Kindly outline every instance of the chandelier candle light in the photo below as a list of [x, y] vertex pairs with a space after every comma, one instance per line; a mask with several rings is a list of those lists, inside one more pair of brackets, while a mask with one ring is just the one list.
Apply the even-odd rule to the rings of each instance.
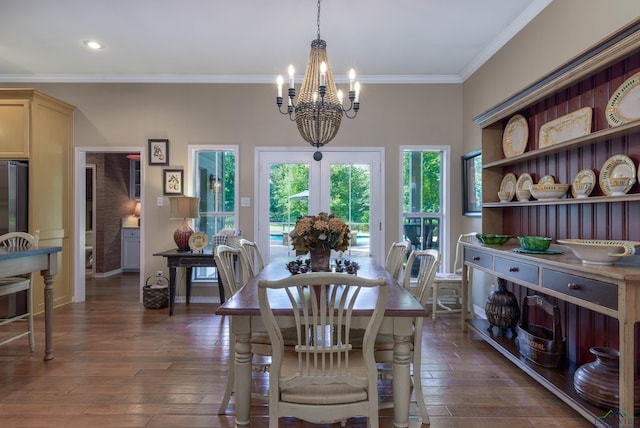
[[320, 38], [320, 0], [317, 1], [317, 38], [311, 42], [311, 50], [300, 93], [296, 103], [294, 82], [295, 72], [293, 65], [288, 68], [289, 81], [287, 110], [283, 111], [282, 107], [283, 101], [282, 91], [284, 80], [280, 74], [277, 79], [277, 97], [276, 101], [280, 112], [289, 115], [290, 120], [295, 121], [299, 132], [302, 138], [317, 149], [313, 156], [317, 162], [323, 158], [319, 148], [330, 142], [338, 132], [343, 115], [350, 119], [355, 118], [359, 110], [359, 102], [360, 84], [355, 79], [355, 72], [352, 68], [349, 73], [349, 96], [350, 104], [348, 108], [343, 108], [343, 95], [341, 90], [337, 91], [326, 50], [326, 42]]

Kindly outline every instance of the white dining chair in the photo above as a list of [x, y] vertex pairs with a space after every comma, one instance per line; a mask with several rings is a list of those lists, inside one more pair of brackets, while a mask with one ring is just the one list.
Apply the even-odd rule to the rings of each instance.
[[252, 278], [264, 269], [264, 264], [262, 255], [260, 250], [256, 242], [252, 241], [243, 238], [239, 240], [239, 248], [245, 252], [246, 257], [250, 263], [248, 263], [249, 271]]
[[[30, 352], [35, 351], [35, 342], [33, 320], [33, 300], [32, 273], [22, 276], [0, 278], [0, 296], [8, 295], [23, 291], [26, 291], [27, 297], [27, 309], [25, 313], [13, 316], [0, 320], [0, 326], [26, 319], [27, 323], [27, 331], [20, 332], [4, 339], [0, 344], [1, 345], [11, 342], [25, 336], [28, 336]], [[25, 232], [10, 232], [0, 236], [0, 247], [11, 248], [22, 248], [26, 249], [31, 248], [37, 245], [38, 233], [35, 236]]]
[[[439, 251], [434, 249], [426, 250], [413, 250], [409, 256], [406, 267], [406, 272], [411, 272], [413, 268], [417, 267], [417, 276], [414, 287], [411, 275], [404, 275], [403, 286], [412, 293], [422, 306], [426, 306], [430, 295], [430, 290], [437, 270], [441, 261], [441, 255]], [[416, 401], [422, 424], [430, 424], [422, 390], [421, 373], [423, 318], [414, 318], [414, 335], [411, 340], [412, 351], [411, 360], [411, 367], [413, 387]], [[375, 347], [375, 357], [377, 362], [388, 365], [393, 363], [393, 355], [394, 339], [392, 335], [386, 334], [380, 334], [376, 336]], [[380, 369], [380, 378], [391, 378], [391, 370], [383, 365]], [[380, 403], [380, 408], [388, 408], [393, 407], [393, 402]]]
[[[376, 334], [382, 322], [388, 289], [386, 279], [368, 279], [349, 274], [326, 272], [315, 272], [272, 281], [261, 280], [257, 283], [261, 315], [274, 347], [269, 378], [269, 428], [277, 428], [281, 417], [293, 417], [314, 423], [346, 422], [349, 417], [367, 416], [367, 427], [378, 428], [378, 375], [373, 350]], [[375, 309], [368, 318], [361, 347], [353, 347], [351, 341], [351, 329], [354, 305], [364, 288], [375, 288]], [[280, 303], [278, 311], [282, 311], [283, 301], [292, 311], [296, 322], [297, 342], [295, 347], [285, 347], [282, 331], [270, 304], [275, 297]]]
[[[214, 250], [214, 258], [218, 272], [219, 277], [218, 281], [222, 281], [224, 291], [227, 298], [231, 298], [245, 285], [249, 278], [249, 274], [248, 261], [245, 254], [241, 249], [232, 247], [225, 245], [217, 245]], [[235, 376], [235, 337], [230, 333], [229, 343], [229, 356], [227, 381], [224, 394], [217, 414], [223, 414], [225, 413], [234, 390]], [[256, 333], [251, 339], [252, 345], [252, 352], [260, 355], [267, 356], [271, 354], [271, 348], [265, 334]], [[255, 363], [253, 369], [255, 372], [264, 372], [268, 371], [269, 363]], [[263, 395], [254, 393], [251, 398], [256, 398], [267, 399]], [[230, 332], [232, 331], [233, 316], [229, 321]], [[253, 344], [254, 340], [258, 341], [256, 345]]]
[[[436, 322], [436, 315], [446, 313], [459, 313], [461, 310], [462, 274], [463, 254], [462, 242], [473, 242], [477, 241], [475, 232], [460, 234], [456, 246], [456, 251], [454, 264], [452, 272], [437, 272], [433, 282], [431, 301], [432, 316], [432, 320]], [[471, 282], [471, 271], [467, 280]]]
[[403, 271], [403, 264], [410, 247], [410, 241], [393, 242], [388, 251], [385, 261], [385, 269], [390, 273], [392, 277], [398, 281], [400, 281]]

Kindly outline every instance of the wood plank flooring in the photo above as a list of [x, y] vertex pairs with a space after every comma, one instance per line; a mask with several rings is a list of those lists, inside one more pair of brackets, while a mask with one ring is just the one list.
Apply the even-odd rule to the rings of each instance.
[[[138, 274], [123, 274], [106, 279], [87, 280], [87, 301], [56, 308], [54, 320], [55, 360], [43, 362], [44, 338], [43, 315], [36, 316], [36, 352], [30, 354], [26, 337], [0, 347], [0, 426], [14, 428], [137, 427], [160, 428], [233, 427], [233, 397], [227, 415], [217, 415], [227, 373], [228, 349], [228, 320], [214, 315], [215, 305], [178, 303], [173, 317], [168, 317], [168, 309], [148, 310], [138, 300]], [[441, 316], [435, 325], [429, 319], [425, 321], [423, 362], [421, 367], [425, 397], [433, 428], [592, 427], [590, 423], [532, 380], [476, 336], [461, 334], [458, 316]], [[253, 400], [252, 427], [268, 427], [267, 404]], [[295, 428], [317, 426], [292, 419], [280, 421], [280, 427]], [[381, 411], [380, 427], [392, 427], [391, 409]], [[255, 375], [255, 389], [265, 391], [267, 375]], [[365, 419], [355, 418], [348, 421], [349, 427], [366, 427]], [[386, 400], [390, 400], [390, 385], [381, 382], [380, 391]], [[2, 326], [0, 337], [16, 326]], [[412, 404], [411, 415], [416, 418], [417, 410]]]

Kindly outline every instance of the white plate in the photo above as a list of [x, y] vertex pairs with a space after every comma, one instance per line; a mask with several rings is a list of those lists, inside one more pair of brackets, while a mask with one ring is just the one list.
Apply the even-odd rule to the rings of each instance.
[[500, 186], [500, 191], [509, 192], [508, 201], [512, 200], [515, 194], [516, 188], [516, 178], [513, 173], [509, 173], [504, 176]]
[[538, 184], [545, 185], [551, 184], [555, 184], [555, 181], [553, 176], [549, 175], [545, 175], [539, 179]]
[[574, 198], [578, 197], [572, 185], [583, 183], [591, 183], [591, 189], [587, 192], [586, 192], [585, 196], [589, 196], [592, 192], [595, 186], [596, 179], [594, 171], [590, 169], [583, 169], [577, 173], [572, 183], [571, 193]]
[[619, 86], [615, 93], [611, 97], [605, 110], [606, 119], [610, 126], [618, 126], [635, 120], [640, 119], [640, 73], [636, 73]]
[[205, 232], [195, 232], [190, 236], [189, 241], [189, 246], [191, 250], [196, 251], [202, 251], [208, 244], [208, 238]]
[[[629, 177], [635, 180], [636, 172], [636, 168], [634, 162], [627, 156], [622, 154], [618, 154], [610, 157], [602, 166], [599, 178], [599, 184], [604, 194], [611, 197], [612, 192], [609, 185], [607, 183], [607, 178], [612, 177]], [[625, 194], [633, 186], [634, 182], [631, 182], [625, 189]]]
[[543, 148], [586, 135], [591, 134], [592, 114], [592, 107], [585, 107], [571, 113], [546, 123], [541, 126], [539, 133], [539, 148]]
[[503, 152], [506, 158], [513, 157], [523, 153], [526, 149], [528, 141], [528, 124], [524, 116], [517, 114], [512, 117], [508, 122], [504, 130], [503, 137]]
[[530, 185], [534, 183], [533, 182], [531, 175], [527, 173], [522, 173], [518, 178], [516, 184], [516, 197], [519, 201], [523, 200], [519, 194], [517, 193], [521, 190], [530, 190]]

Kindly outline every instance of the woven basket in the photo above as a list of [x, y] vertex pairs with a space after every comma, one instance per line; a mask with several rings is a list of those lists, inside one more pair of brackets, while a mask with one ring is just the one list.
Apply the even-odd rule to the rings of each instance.
[[[169, 296], [168, 279], [165, 277], [152, 276], [147, 278], [145, 285], [143, 287], [143, 304], [146, 309], [160, 309], [169, 305]], [[167, 285], [167, 287], [161, 288], [151, 288], [151, 285]]]
[[[544, 367], [553, 368], [557, 368], [562, 364], [565, 353], [566, 340], [562, 335], [559, 309], [545, 300], [543, 297], [535, 296], [524, 296], [522, 303], [522, 315], [521, 324], [517, 328], [517, 337], [516, 341], [521, 355], [533, 362]], [[553, 325], [551, 329], [544, 326], [533, 324], [529, 322], [529, 307], [536, 307], [541, 308], [544, 312], [553, 317]]]

